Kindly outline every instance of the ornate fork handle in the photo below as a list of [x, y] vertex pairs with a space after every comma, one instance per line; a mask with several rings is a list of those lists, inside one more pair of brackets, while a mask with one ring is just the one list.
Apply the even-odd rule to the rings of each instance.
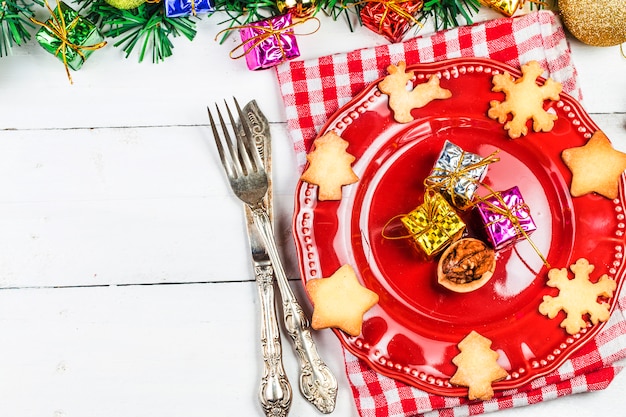
[[309, 329], [309, 322], [290, 287], [280, 259], [274, 238], [270, 221], [267, 213], [263, 206], [251, 207], [255, 224], [266, 245], [269, 256], [273, 265], [276, 278], [283, 302], [285, 326], [300, 360], [301, 371], [300, 380], [300, 390], [303, 396], [323, 413], [329, 413], [334, 410], [337, 392], [337, 380], [319, 355]]
[[261, 343], [264, 368], [259, 391], [259, 398], [266, 416], [279, 417], [286, 417], [290, 408], [292, 399], [292, 390], [284, 370], [282, 359], [280, 335], [275, 309], [273, 279], [274, 273], [271, 265], [255, 266], [256, 281], [261, 303]]

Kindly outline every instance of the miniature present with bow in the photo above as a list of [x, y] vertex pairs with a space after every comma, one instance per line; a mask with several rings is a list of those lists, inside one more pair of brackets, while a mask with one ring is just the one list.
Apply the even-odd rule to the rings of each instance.
[[300, 53], [293, 27], [291, 14], [286, 14], [273, 17], [246, 25], [239, 30], [246, 61], [248, 68], [251, 70], [263, 69], [275, 66], [283, 62], [300, 56]]
[[64, 63], [68, 77], [71, 81], [69, 69], [76, 70], [80, 69], [85, 61], [94, 51], [105, 45], [104, 38], [94, 24], [82, 17], [78, 13], [63, 2], [59, 1], [56, 8], [52, 10], [46, 1], [45, 5], [50, 12], [51, 16], [46, 22], [40, 22], [33, 18], [30, 20], [43, 27], [36, 33], [36, 39], [43, 48], [56, 56]]
[[194, 16], [201, 13], [206, 13], [214, 11], [214, 0], [164, 0], [164, 4], [166, 15], [167, 17]]
[[415, 15], [423, 6], [423, 0], [364, 0], [364, 5], [359, 12], [363, 25], [373, 31], [383, 36], [392, 43], [400, 42], [408, 29], [414, 25], [419, 23]]
[[523, 6], [524, 0], [479, 0], [479, 3], [485, 6], [493, 9], [499, 12], [505, 16], [510, 17], [514, 15], [518, 9], [519, 9]]
[[440, 194], [430, 190], [426, 190], [423, 203], [415, 209], [400, 219], [417, 245], [430, 257], [440, 252], [451, 243], [460, 238], [465, 229], [465, 224], [456, 212]]
[[461, 148], [451, 142], [446, 140], [442, 150], [438, 157], [430, 174], [425, 181], [427, 187], [431, 187], [440, 192], [448, 201], [453, 206], [461, 210], [465, 210], [471, 206], [474, 195], [483, 178], [485, 177], [488, 165], [499, 160], [495, 156], [496, 152], [484, 158], [476, 154], [466, 152]]
[[524, 200], [518, 187], [515, 186], [505, 191], [497, 192], [493, 193], [489, 196], [482, 198], [476, 205], [490, 242], [492, 243], [495, 249], [501, 249], [521, 239], [527, 239], [530, 234], [536, 230], [536, 226], [531, 216], [530, 209]]

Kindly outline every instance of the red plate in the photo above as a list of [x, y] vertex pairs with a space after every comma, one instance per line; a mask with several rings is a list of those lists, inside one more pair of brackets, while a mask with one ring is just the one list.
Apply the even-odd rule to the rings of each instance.
[[[340, 331], [334, 330], [345, 347], [380, 373], [435, 394], [465, 397], [467, 390], [450, 384], [449, 379], [457, 369], [451, 359], [458, 354], [457, 343], [473, 330], [492, 340], [492, 348], [500, 353], [499, 363], [510, 373], [507, 379], [494, 384], [496, 390], [515, 388], [554, 370], [597, 333], [602, 325], [590, 326], [572, 337], [558, 326], [565, 316], [562, 312], [552, 321], [537, 311], [545, 294], [557, 295], [559, 290], [546, 286], [547, 269], [526, 240], [499, 252], [495, 275], [482, 289], [466, 294], [452, 293], [436, 283], [436, 261], [428, 261], [413, 248], [408, 240], [390, 240], [382, 237], [382, 231], [389, 219], [412, 210], [422, 202], [423, 184], [446, 140], [483, 157], [498, 149], [500, 161], [489, 166], [485, 181], [497, 192], [518, 185], [538, 229], [530, 236], [552, 267], [567, 268], [582, 256], [595, 265], [592, 280], [605, 273], [618, 282], [618, 292], [624, 279], [624, 178], [620, 182], [620, 197], [614, 201], [595, 195], [572, 199], [568, 190], [572, 174], [560, 159], [562, 149], [583, 145], [598, 128], [575, 100], [563, 93], [559, 102], [546, 103], [559, 117], [550, 133], [532, 133], [515, 140], [509, 139], [502, 125], [486, 116], [490, 100], [504, 100], [504, 94], [491, 92], [493, 75], [506, 70], [516, 77], [522, 76], [518, 69], [487, 59], [458, 59], [412, 66], [419, 84], [432, 74], [440, 75], [442, 87], [452, 91], [452, 99], [434, 101], [422, 108], [413, 110], [414, 121], [407, 124], [394, 123], [387, 100], [374, 83], [334, 115], [320, 132], [334, 130], [350, 143], [348, 151], [357, 158], [353, 166], [360, 181], [344, 188], [341, 202], [316, 201], [316, 186], [301, 182], [296, 187], [294, 232], [303, 283], [312, 278], [327, 277], [344, 264], [353, 265], [362, 284], [379, 294], [380, 302], [365, 314], [362, 335], [351, 337]], [[470, 234], [478, 233], [470, 215], [468, 227]]]

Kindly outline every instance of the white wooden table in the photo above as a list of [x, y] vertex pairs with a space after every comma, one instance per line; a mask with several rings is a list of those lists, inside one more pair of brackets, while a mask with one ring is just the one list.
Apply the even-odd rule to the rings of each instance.
[[[227, 58], [235, 41], [221, 45], [214, 41], [218, 19], [202, 19], [196, 40], [175, 39], [174, 56], [161, 64], [137, 63], [135, 57], [124, 59], [122, 50], [110, 47], [93, 54], [81, 70], [73, 73], [75, 85], [68, 84], [62, 64], [33, 42], [0, 60], [0, 416], [22, 417], [260, 416], [256, 393], [260, 375], [258, 305], [240, 204], [226, 186], [208, 127], [205, 105], [235, 95], [243, 102], [255, 98], [272, 123], [277, 235], [294, 290], [310, 313], [299, 282], [291, 231], [293, 190], [298, 176], [285, 126], [282, 103], [273, 71], [250, 72], [243, 61]], [[619, 148], [626, 151], [626, 62], [618, 48], [593, 48], [571, 39], [574, 62], [578, 70], [587, 111]], [[577, 395], [533, 406], [499, 412], [500, 416], [611, 415], [626, 413], [626, 375], [619, 375], [607, 391]], [[352, 34], [344, 23], [323, 19], [321, 31], [299, 39], [302, 59], [384, 43], [384, 39], [361, 27]], [[357, 416], [345, 377], [339, 343], [330, 330], [314, 333], [321, 354], [338, 377], [340, 386], [335, 416]], [[300, 417], [320, 415], [295, 389], [291, 415]], [[289, 343], [283, 346], [288, 377], [297, 386], [297, 364]], [[498, 17], [487, 10], [478, 19]]]

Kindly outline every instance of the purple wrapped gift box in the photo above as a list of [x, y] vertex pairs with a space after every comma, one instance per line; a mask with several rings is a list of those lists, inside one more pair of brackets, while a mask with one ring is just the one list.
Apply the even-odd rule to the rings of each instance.
[[292, 23], [291, 14], [288, 13], [283, 15], [273, 17], [260, 21], [252, 23], [240, 29], [240, 34], [245, 54], [247, 65], [250, 70], [255, 70], [267, 68], [277, 65], [284, 61], [298, 57], [300, 53], [294, 32], [290, 27]]
[[500, 249], [516, 241], [524, 238], [536, 230], [536, 226], [530, 214], [530, 210], [523, 198], [517, 185], [505, 191], [499, 192], [485, 198], [477, 204], [477, 208], [488, 235], [489, 240], [493, 245], [495, 249]]

